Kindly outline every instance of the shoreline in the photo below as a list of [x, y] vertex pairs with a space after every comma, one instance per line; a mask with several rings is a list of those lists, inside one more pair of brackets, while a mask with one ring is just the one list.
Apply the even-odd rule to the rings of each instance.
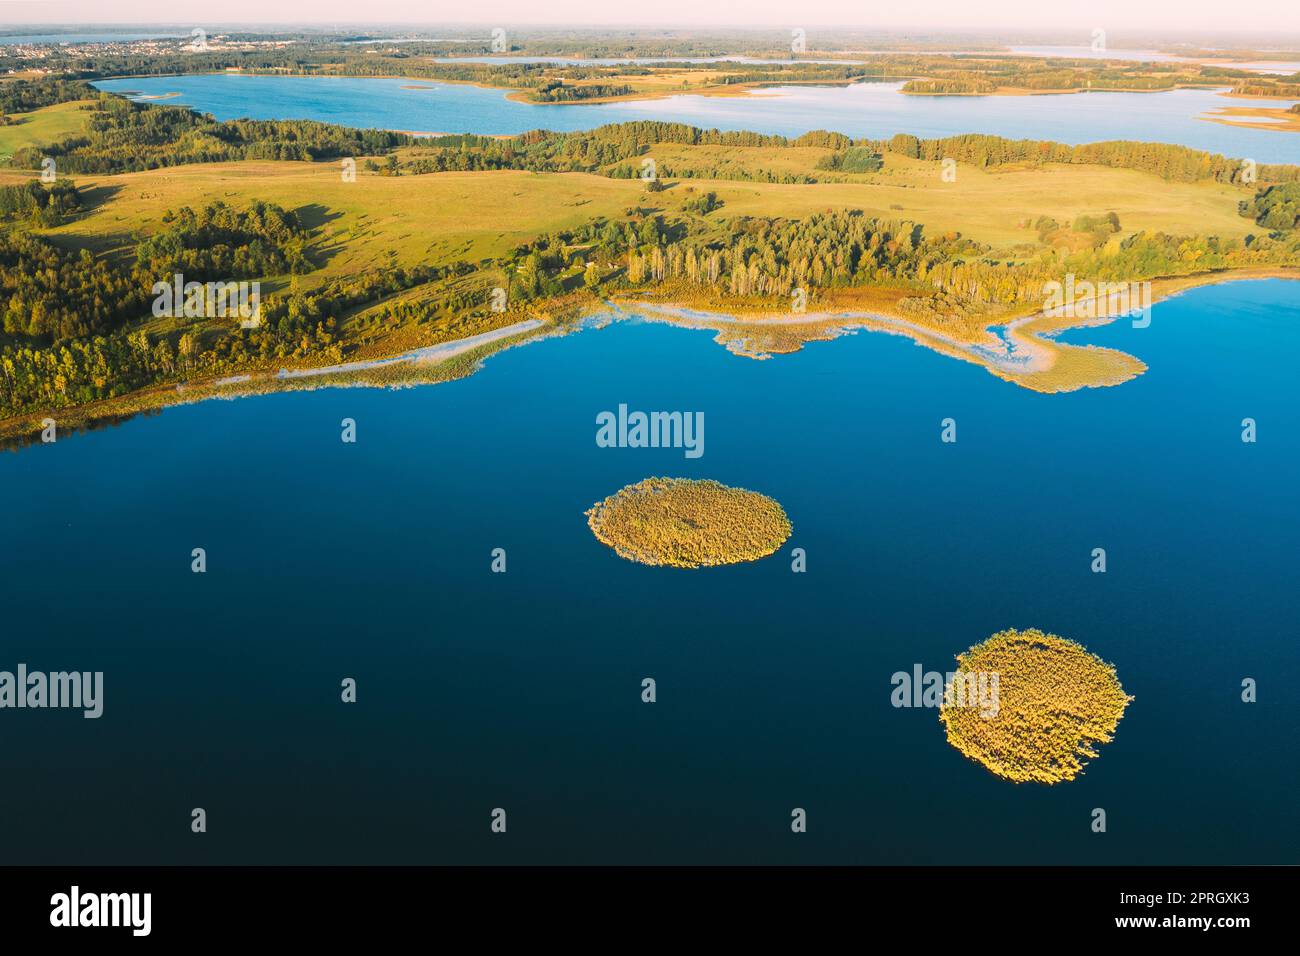
[[[1099, 327], [1135, 314], [1131, 313], [1088, 317], [1048, 315], [1038, 308], [1012, 313], [985, 326], [986, 341], [969, 341], [902, 316], [852, 310], [836, 311], [833, 306], [806, 314], [771, 312], [744, 316], [700, 310], [680, 303], [628, 300], [624, 307], [658, 314], [638, 316], [649, 321], [718, 332], [715, 341], [733, 353], [755, 359], [766, 359], [779, 352], [797, 351], [811, 341], [825, 341], [861, 330], [899, 335], [943, 355], [979, 365], [994, 376], [1040, 393], [1055, 393], [1118, 385], [1146, 372], [1147, 366], [1137, 357], [1114, 349], [1058, 342], [1056, 336], [1071, 329]], [[1273, 279], [1300, 281], [1300, 267], [1266, 266], [1151, 279], [1151, 306], [1197, 288], [1242, 281]], [[781, 329], [798, 333], [780, 340], [782, 345], [794, 344], [794, 348], [755, 347], [755, 334]], [[1099, 303], [1099, 296], [1083, 302]]]
[[335, 365], [278, 370], [260, 369], [183, 382], [154, 385], [119, 396], [77, 406], [27, 413], [0, 421], [0, 452], [39, 442], [42, 418], [54, 418], [61, 434], [91, 431], [142, 415], [157, 414], [168, 408], [191, 405], [214, 399], [235, 400], [263, 395], [331, 387], [399, 387], [446, 381], [472, 374], [489, 355], [562, 330], [559, 324], [534, 318], [482, 333], [400, 353]]
[[[1004, 325], [986, 326], [996, 342], [988, 344], [969, 342], [951, 334], [915, 321], [885, 314], [853, 310], [778, 314], [753, 318], [724, 313], [712, 313], [675, 304], [633, 301], [628, 306], [654, 314], [632, 313], [632, 317], [701, 329], [722, 325], [740, 330], [778, 327], [807, 328], [825, 332], [847, 334], [861, 329], [904, 336], [932, 348], [936, 343], [944, 348], [962, 352], [969, 359], [978, 363], [986, 362], [1002, 370], [1024, 373], [1044, 371], [1051, 366], [1051, 355], [1035, 340], [1012, 340], [1010, 333], [1034, 316], [1014, 320]], [[771, 358], [769, 353], [729, 347], [735, 342], [727, 342], [729, 349], [744, 356], [759, 359]], [[1004, 328], [1009, 332], [1000, 336], [992, 330]]]
[[411, 363], [415, 364], [445, 360], [484, 344], [488, 344], [521, 332], [531, 331], [543, 325], [539, 319], [527, 319], [505, 327], [448, 342], [424, 347], [394, 356], [360, 360], [317, 368], [281, 369], [269, 377], [280, 381], [295, 380], [324, 376], [369, 371], [398, 364]]
[[[334, 387], [394, 387], [434, 383], [474, 373], [488, 355], [531, 341], [632, 318], [720, 333], [715, 340], [740, 356], [763, 359], [771, 354], [752, 354], [743, 346], [749, 334], [778, 328], [808, 334], [794, 337], [797, 346], [777, 353], [797, 351], [810, 341], [826, 341], [861, 330], [903, 336], [942, 355], [979, 365], [996, 377], [1036, 392], [1054, 393], [1121, 384], [1145, 372], [1148, 367], [1134, 356], [1113, 349], [1057, 342], [1055, 336], [1070, 329], [1106, 325], [1125, 316], [1087, 318], [1047, 316], [1038, 307], [1002, 317], [985, 325], [986, 341], [968, 341], [904, 317], [874, 312], [825, 309], [810, 313], [711, 313], [678, 303], [615, 298], [586, 306], [575, 323], [528, 318], [487, 332], [400, 353], [322, 367], [236, 372], [198, 381], [154, 386], [113, 398], [69, 408], [31, 412], [0, 421], [0, 448], [38, 441], [42, 418], [53, 417], [67, 431], [87, 430], [123, 419], [216, 398], [235, 399], [307, 388]], [[1264, 279], [1300, 280], [1300, 267], [1253, 267], [1152, 280], [1152, 305], [1200, 287]], [[660, 316], [637, 315], [629, 309], [661, 312]]]

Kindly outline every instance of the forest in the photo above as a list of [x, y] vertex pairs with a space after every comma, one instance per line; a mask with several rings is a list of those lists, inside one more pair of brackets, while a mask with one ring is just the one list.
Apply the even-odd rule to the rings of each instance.
[[35, 180], [23, 184], [0, 186], [0, 222], [13, 222], [31, 227], [46, 228], [56, 226], [77, 212], [81, 206], [80, 194], [76, 186], [69, 180], [59, 179], [47, 186]]
[[5, 335], [28, 344], [51, 344], [91, 335], [109, 334], [144, 312], [147, 291], [158, 281], [168, 281], [178, 272], [195, 281], [243, 279], [309, 270], [310, 266], [303, 252], [307, 235], [292, 213], [260, 202], [238, 212], [218, 201], [197, 213], [187, 208], [170, 217], [166, 229], [138, 244], [134, 262], [119, 262], [107, 257], [95, 257], [85, 248], [74, 253], [37, 235], [17, 230], [0, 233], [0, 302], [4, 303], [3, 328]]
[[88, 84], [75, 80], [43, 78], [38, 80], [24, 79], [0, 84], [0, 115], [23, 113], [64, 102], [69, 102], [95, 95], [96, 91]]
[[[879, 168], [878, 155], [885, 152], [937, 162], [947, 157], [982, 169], [1014, 164], [1041, 165], [1051, 163], [1104, 166], [1149, 172], [1171, 181], [1239, 183], [1250, 174], [1241, 160], [1175, 145], [1129, 141], [1114, 141], [1073, 146], [1040, 140], [1013, 140], [975, 133], [936, 139], [924, 139], [901, 133], [887, 140], [853, 139], [838, 133], [817, 130], [795, 138], [747, 132], [723, 132], [667, 122], [637, 121], [572, 133], [537, 131], [506, 139], [466, 136], [423, 139], [420, 157], [396, 166], [396, 172], [425, 173], [459, 170], [508, 169], [597, 172], [634, 179], [640, 168], [614, 165], [643, 156], [648, 149], [660, 144], [747, 147], [821, 147], [840, 152], [817, 167], [833, 173], [872, 172]], [[1263, 182], [1300, 181], [1299, 166], [1262, 164], [1253, 173]], [[694, 171], [695, 176], [720, 179], [736, 178], [738, 172], [729, 165]], [[818, 182], [817, 176], [802, 175], [786, 181]], [[765, 177], [742, 171], [739, 178], [760, 179]], [[668, 165], [659, 171], [670, 176], [677, 173]]]
[[1253, 199], [1239, 203], [1239, 212], [1262, 227], [1277, 232], [1300, 229], [1300, 185], [1294, 182], [1267, 187], [1258, 191]]

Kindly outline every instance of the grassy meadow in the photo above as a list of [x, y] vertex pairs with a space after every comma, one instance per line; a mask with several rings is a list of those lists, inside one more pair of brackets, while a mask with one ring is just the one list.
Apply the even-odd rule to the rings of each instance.
[[659, 145], [648, 153], [663, 168], [676, 174], [727, 166], [749, 170], [765, 170], [784, 175], [805, 174], [845, 181], [796, 184], [685, 181], [679, 186], [716, 190], [728, 203], [717, 216], [766, 215], [801, 217], [830, 208], [859, 208], [872, 217], [908, 219], [923, 223], [930, 232], [959, 232], [1004, 254], [1026, 243], [1038, 245], [1031, 223], [1043, 214], [1068, 223], [1080, 216], [1116, 211], [1124, 234], [1147, 231], [1241, 237], [1258, 228], [1237, 214], [1237, 202], [1245, 196], [1241, 188], [1219, 183], [1172, 183], [1143, 172], [1097, 166], [1059, 165], [981, 169], [959, 164], [954, 182], [943, 182], [940, 164], [886, 153], [883, 168], [875, 173], [832, 173], [816, 170], [816, 163], [833, 151], [814, 147], [728, 147]]
[[12, 114], [13, 124], [0, 126], [0, 162], [7, 160], [18, 150], [27, 147], [38, 147], [56, 142], [81, 132], [89, 118], [89, 114], [81, 108], [89, 101], [73, 101], [48, 107], [28, 113]]
[[[1144, 172], [1089, 166], [1050, 166], [983, 170], [959, 165], [954, 182], [943, 182], [939, 164], [887, 154], [883, 170], [869, 174], [835, 174], [842, 182], [795, 184], [675, 178], [663, 192], [647, 193], [642, 182], [584, 173], [539, 173], [520, 171], [449, 172], [416, 176], [383, 176], [358, 169], [355, 182], [345, 182], [338, 163], [254, 162], [189, 165], [136, 173], [77, 176], [89, 212], [46, 233], [60, 243], [110, 254], [160, 227], [166, 211], [222, 200], [237, 207], [259, 199], [296, 211], [317, 233], [315, 250], [324, 263], [319, 279], [397, 264], [481, 259], [501, 255], [543, 233], [574, 227], [594, 218], [622, 216], [630, 206], [679, 216], [683, 205], [706, 191], [715, 191], [724, 204], [709, 217], [716, 222], [742, 216], [804, 217], [831, 209], [861, 209], [870, 216], [918, 221], [931, 233], [956, 232], [992, 247], [994, 254], [1034, 253], [1043, 247], [1031, 225], [1043, 214], [1067, 223], [1082, 215], [1118, 213], [1122, 235], [1145, 231], [1242, 237], [1259, 228], [1236, 212], [1243, 189], [1218, 183], [1170, 183]], [[731, 161], [749, 168], [814, 173], [816, 162], [830, 151], [819, 148], [754, 148], [725, 149]], [[674, 173], [712, 168], [720, 147], [658, 146], [648, 154]], [[33, 173], [0, 169], [0, 184], [30, 178]]]

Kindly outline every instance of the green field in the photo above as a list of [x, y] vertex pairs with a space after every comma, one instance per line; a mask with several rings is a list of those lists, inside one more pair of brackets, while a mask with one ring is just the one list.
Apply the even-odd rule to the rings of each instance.
[[89, 117], [88, 113], [81, 109], [85, 101], [75, 101], [48, 107], [25, 114], [14, 114], [9, 118], [15, 121], [14, 125], [0, 126], [0, 161], [8, 160], [17, 150], [30, 146], [39, 147], [56, 142], [82, 131]]
[[[714, 190], [725, 204], [709, 218], [715, 222], [739, 216], [803, 217], [832, 208], [863, 209], [868, 215], [921, 222], [929, 232], [960, 232], [1003, 255], [1024, 254], [1043, 248], [1030, 224], [1044, 214], [1069, 223], [1082, 214], [1118, 213], [1124, 234], [1146, 231], [1240, 237], [1258, 229], [1236, 213], [1243, 189], [1216, 183], [1170, 183], [1143, 172], [1088, 166], [1047, 166], [986, 171], [958, 166], [956, 182], [943, 182], [939, 165], [889, 154], [880, 173], [845, 176], [846, 182], [795, 184], [678, 179], [660, 193], [647, 193], [642, 182], [582, 173], [460, 172], [391, 177], [359, 171], [354, 182], [346, 182], [334, 163], [256, 162], [192, 165], [130, 174], [76, 177], [91, 211], [48, 234], [100, 253], [128, 247], [132, 235], [157, 230], [166, 211], [222, 199], [235, 206], [262, 199], [296, 211], [318, 232], [317, 249], [327, 260], [320, 277], [358, 272], [394, 263], [470, 261], [501, 255], [540, 234], [570, 228], [599, 217], [620, 217], [632, 206], [678, 216], [683, 203]], [[812, 171], [825, 149], [729, 149], [725, 152], [754, 168]], [[648, 154], [675, 170], [708, 167], [716, 158], [712, 147], [660, 146]], [[33, 174], [3, 169], [0, 182], [13, 182]]]
[[[165, 212], [187, 206], [197, 208], [219, 199], [240, 207], [259, 199], [297, 212], [306, 224], [317, 231], [316, 250], [326, 261], [321, 277], [365, 271], [388, 264], [391, 251], [397, 264], [479, 259], [503, 254], [540, 233], [573, 226], [599, 216], [619, 215], [644, 192], [637, 183], [587, 175], [540, 174], [527, 172], [451, 173], [418, 177], [386, 177], [358, 172], [355, 182], [344, 182], [338, 165], [332, 163], [248, 162], [184, 166], [124, 175], [75, 177], [90, 212], [46, 234], [66, 244], [88, 247], [99, 254], [129, 247], [133, 233], [148, 234], [160, 228]], [[2, 170], [0, 184], [13, 182], [33, 174]]]
[[[729, 203], [718, 215], [788, 216], [803, 217], [829, 208], [857, 208], [880, 218], [904, 218], [923, 223], [930, 232], [955, 231], [1004, 253], [1027, 243], [1038, 245], [1034, 231], [1025, 224], [1044, 214], [1069, 223], [1080, 215], [1116, 211], [1124, 234], [1144, 231], [1241, 237], [1258, 229], [1237, 214], [1237, 202], [1247, 194], [1238, 187], [1214, 183], [1172, 183], [1143, 172], [1095, 166], [1057, 165], [1019, 168], [1003, 167], [990, 171], [958, 165], [954, 182], [943, 182], [940, 164], [886, 153], [882, 170], [871, 174], [842, 174], [843, 183], [786, 184], [683, 181], [683, 185], [717, 190]], [[816, 163], [832, 151], [813, 147], [726, 147], [658, 145], [646, 154], [674, 173], [715, 168], [721, 164], [785, 174], [832, 175], [816, 170]]]

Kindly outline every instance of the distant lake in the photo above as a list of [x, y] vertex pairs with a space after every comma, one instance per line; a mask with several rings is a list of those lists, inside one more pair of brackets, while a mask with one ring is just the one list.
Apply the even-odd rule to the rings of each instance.
[[[1011, 52], [1021, 55], [1056, 58], [1125, 60], [1147, 62], [1170, 62], [1187, 63], [1204, 62], [1204, 58], [1191, 59], [1177, 54], [1163, 53], [1154, 50], [1110, 49], [1095, 51], [1089, 46], [1012, 46]], [[1231, 69], [1249, 70], [1253, 72], [1286, 74], [1300, 71], [1300, 62], [1288, 61], [1266, 61], [1244, 62], [1228, 61], [1219, 63], [1206, 64]]]
[[103, 90], [150, 95], [181, 94], [162, 103], [192, 107], [220, 118], [303, 118], [355, 126], [430, 132], [514, 134], [537, 128], [568, 131], [631, 120], [679, 121], [703, 127], [797, 136], [812, 129], [827, 129], [858, 137], [886, 138], [900, 131], [931, 138], [974, 132], [1075, 144], [1105, 140], [1126, 139], [1174, 143], [1259, 162], [1300, 163], [1300, 134], [1226, 126], [1196, 118], [1207, 111], [1232, 106], [1289, 106], [1292, 101], [1227, 98], [1207, 90], [1180, 90], [1155, 93], [1093, 93], [1062, 95], [965, 97], [908, 96], [898, 93], [900, 83], [862, 83], [844, 87], [777, 87], [731, 97], [687, 95], [595, 105], [531, 104], [508, 100], [506, 91], [409, 79], [251, 76], [221, 74], [112, 79], [94, 84]]
[[[0, 794], [7, 863], [453, 862], [1059, 864], [1293, 863], [1300, 859], [1294, 690], [1300, 681], [1295, 553], [1300, 536], [1300, 416], [1293, 359], [1300, 346], [1300, 293], [1276, 279], [1203, 288], [1156, 305], [1148, 329], [1122, 321], [1067, 337], [1136, 353], [1151, 369], [1129, 384], [1062, 395], [1037, 395], [894, 336], [863, 332], [763, 362], [731, 356], [706, 333], [628, 322], [506, 351], [466, 381], [395, 391], [332, 389], [186, 406], [0, 457], [0, 594], [7, 616], [1, 668], [104, 670], [104, 716], [29, 710], [0, 712], [8, 779]], [[996, 779], [948, 745], [935, 711], [890, 706], [893, 672], [952, 668], [955, 654], [1005, 627], [1039, 627], [1081, 642], [1112, 664], [1134, 703], [1082, 778], [1050, 788]], [[592, 538], [582, 512], [596, 500], [648, 475], [706, 477], [772, 494], [789, 511], [795, 534], [778, 555], [750, 565], [692, 571], [647, 568], [620, 559]], [[616, 407], [704, 411], [706, 452], [597, 448], [594, 417]], [[208, 810], [209, 839], [191, 835], [189, 810]], [[508, 836], [488, 833], [492, 808], [508, 810]], [[808, 833], [790, 834], [791, 808], [807, 809]], [[1107, 809], [1109, 833], [1090, 833], [1092, 807]], [[507, 574], [489, 573], [490, 550], [507, 549]], [[358, 680], [358, 703], [339, 702], [342, 678]], [[193, 547], [207, 548], [207, 574], [189, 572]], [[791, 573], [790, 548], [807, 549], [807, 573]], [[1240, 441], [1242, 418], [1258, 420], [1258, 444]], [[957, 420], [957, 444], [939, 442], [942, 418]], [[1258, 680], [1259, 703], [1240, 702], [1244, 677]], [[1095, 547], [1108, 550], [1107, 574], [1089, 573]], [[357, 420], [357, 444], [339, 441], [342, 418]], [[640, 702], [642, 678], [657, 680], [657, 703]]]
[[69, 44], [80, 44], [122, 42], [127, 42], [150, 39], [188, 39], [188, 35], [143, 33], [70, 33], [66, 34], [22, 34], [0, 35], [0, 45]]

